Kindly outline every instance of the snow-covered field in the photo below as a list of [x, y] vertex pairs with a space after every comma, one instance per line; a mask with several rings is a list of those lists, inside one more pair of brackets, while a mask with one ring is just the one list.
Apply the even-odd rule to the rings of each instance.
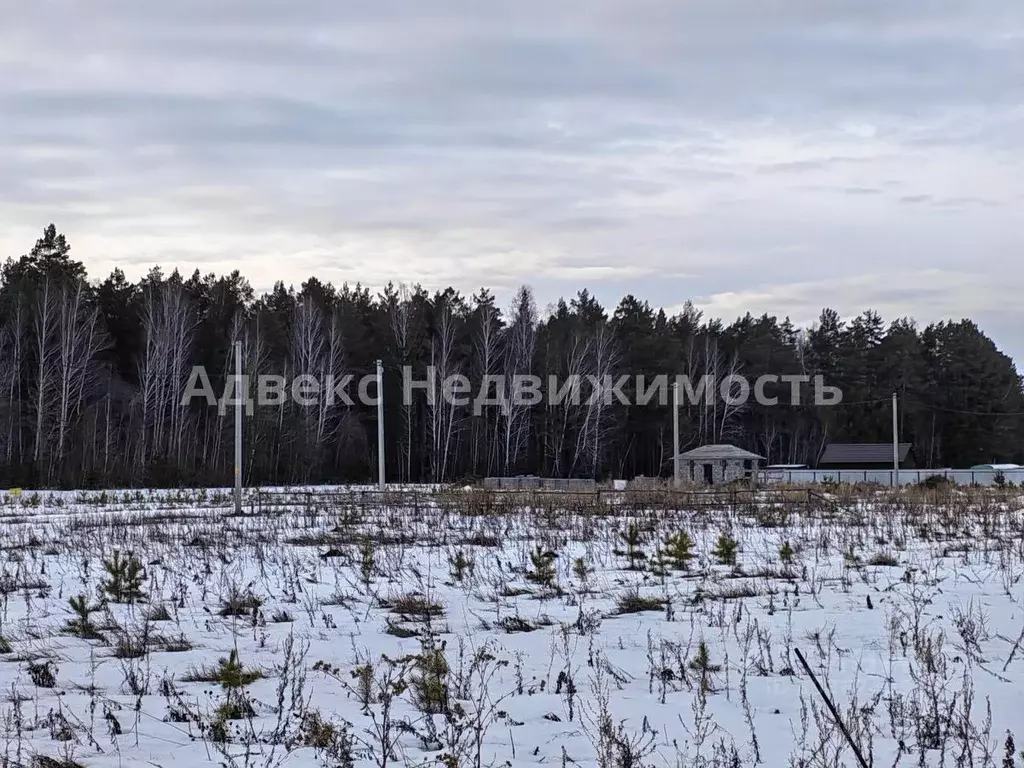
[[[0, 766], [491, 766], [857, 766], [855, 758], [795, 655], [800, 649], [872, 765], [1022, 766], [1024, 687], [1024, 505], [1012, 491], [974, 489], [935, 494], [878, 491], [725, 509], [675, 509], [664, 499], [604, 505], [546, 496], [542, 508], [524, 507], [525, 498], [459, 491], [375, 499], [366, 505], [284, 493], [236, 518], [225, 492], [91, 492], [0, 496]], [[1007, 758], [1008, 729], [1022, 740]], [[728, 563], [730, 537], [738, 547], [735, 566]]]

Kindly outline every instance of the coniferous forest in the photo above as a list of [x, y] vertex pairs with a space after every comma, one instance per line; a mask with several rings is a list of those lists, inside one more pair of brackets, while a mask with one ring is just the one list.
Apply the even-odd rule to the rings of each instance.
[[[911, 318], [883, 318], [869, 310], [847, 322], [827, 307], [812, 328], [796, 328], [787, 318], [743, 316], [729, 324], [705, 316], [690, 304], [672, 316], [629, 294], [614, 307], [604, 307], [586, 290], [551, 307], [538, 307], [528, 286], [502, 306], [486, 287], [467, 297], [450, 288], [433, 294], [417, 286], [388, 286], [377, 294], [358, 285], [336, 287], [311, 278], [297, 288], [279, 283], [266, 295], [256, 295], [239, 271], [226, 276], [168, 273], [156, 267], [137, 283], [118, 270], [98, 280], [72, 255], [70, 242], [51, 225], [27, 254], [5, 261], [0, 294], [0, 481], [7, 487], [88, 487], [222, 485], [232, 482], [233, 422], [201, 399], [180, 405], [194, 365], [203, 365], [218, 394], [233, 371], [233, 341], [243, 342], [246, 375], [318, 376], [373, 373], [376, 359], [384, 360], [388, 481], [447, 481], [494, 475], [532, 474], [599, 478], [667, 475], [672, 467], [671, 409], [656, 399], [638, 405], [631, 378], [624, 391], [631, 404], [580, 401], [474, 408], [429, 400], [422, 390], [403, 403], [401, 367], [423, 372], [432, 365], [440, 378], [462, 373], [476, 386], [486, 377], [533, 374], [546, 377], [682, 374], [690, 376], [820, 375], [845, 396], [839, 406], [787, 403], [785, 383], [779, 405], [730, 405], [718, 398], [680, 409], [682, 450], [711, 442], [731, 442], [767, 456], [771, 463], [815, 463], [828, 442], [886, 442], [891, 440], [890, 393], [898, 392], [901, 440], [912, 442], [921, 467], [964, 467], [987, 461], [1024, 461], [1024, 395], [1014, 365], [970, 319], [920, 326]], [[367, 481], [376, 471], [376, 408], [356, 403], [258, 405], [245, 422], [245, 469], [247, 484]]]

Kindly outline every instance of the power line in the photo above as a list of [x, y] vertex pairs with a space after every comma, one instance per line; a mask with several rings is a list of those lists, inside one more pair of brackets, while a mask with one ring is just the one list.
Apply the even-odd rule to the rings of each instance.
[[966, 415], [981, 416], [1010, 417], [1020, 417], [1024, 416], [1024, 411], [1008, 412], [982, 411], [955, 409], [923, 403], [919, 401], [907, 401], [911, 404], [926, 409], [950, 413]]
[[[1006, 417], [1024, 417], [1024, 411], [1006, 412], [965, 410], [948, 408], [929, 404], [915, 400], [905, 399], [901, 401], [906, 405], [911, 405], [924, 409], [964, 415]], [[891, 397], [880, 398], [855, 401], [841, 401], [827, 406], [831, 408], [842, 406], [850, 406], [885, 403], [891, 403]], [[788, 404], [797, 407], [808, 404], [803, 403]]]
[[887, 403], [891, 402], [891, 397], [887, 397], [883, 398], [880, 398], [856, 401], [841, 401], [834, 405], [859, 405], [868, 404]]
[[[891, 397], [882, 398], [856, 401], [840, 401], [836, 403], [831, 403], [827, 406], [829, 407], [863, 405], [867, 404], [890, 403]], [[789, 406], [799, 408], [813, 405], [817, 405], [809, 402], [800, 402], [784, 403], [784, 402], [779, 405]]]

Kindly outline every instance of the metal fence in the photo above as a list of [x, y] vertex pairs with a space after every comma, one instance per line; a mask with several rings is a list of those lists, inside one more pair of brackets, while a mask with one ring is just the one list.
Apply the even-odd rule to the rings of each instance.
[[[778, 469], [776, 470], [761, 470], [758, 474], [758, 481], [765, 484], [776, 483], [812, 484], [819, 483], [869, 483], [887, 486], [897, 485], [896, 470], [788, 470]], [[922, 482], [930, 477], [943, 477], [950, 481], [959, 485], [974, 485], [989, 486], [997, 484], [1001, 476], [1003, 483], [1024, 484], [1024, 470], [962, 470], [958, 469], [912, 470], [898, 470], [898, 485], [912, 485]]]

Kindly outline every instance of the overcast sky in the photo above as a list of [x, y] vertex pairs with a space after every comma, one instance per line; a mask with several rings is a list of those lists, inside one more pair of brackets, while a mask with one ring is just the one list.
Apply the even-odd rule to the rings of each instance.
[[534, 286], [540, 306], [588, 286], [610, 309], [628, 292], [671, 310], [690, 298], [714, 317], [768, 311], [809, 324], [826, 304], [849, 316], [871, 307], [889, 319], [908, 314], [924, 321], [971, 316], [1020, 364], [1024, 356], [1024, 8], [1020, 0], [743, 0], [519, 0], [515, 2], [348, 0], [0, 1], [0, 255], [23, 254], [50, 220], [66, 233], [94, 278], [118, 266], [135, 278], [154, 264], [221, 273], [239, 267], [258, 290], [280, 279], [297, 284], [308, 276], [380, 286], [390, 280], [472, 291], [486, 284], [506, 300], [520, 282]]

